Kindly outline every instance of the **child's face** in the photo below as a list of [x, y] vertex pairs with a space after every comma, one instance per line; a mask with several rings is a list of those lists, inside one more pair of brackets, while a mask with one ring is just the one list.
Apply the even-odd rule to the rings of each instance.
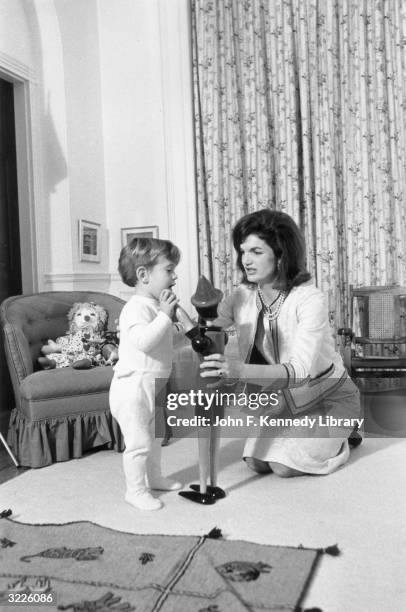
[[172, 289], [176, 282], [177, 276], [175, 272], [176, 264], [170, 261], [165, 257], [161, 255], [158, 259], [157, 263], [151, 268], [148, 271], [148, 282], [147, 286], [151, 296], [158, 300], [161, 293], [164, 289]]

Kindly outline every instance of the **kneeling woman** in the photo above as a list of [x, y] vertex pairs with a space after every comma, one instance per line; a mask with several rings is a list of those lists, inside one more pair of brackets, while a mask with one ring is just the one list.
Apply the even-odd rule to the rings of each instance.
[[[285, 213], [264, 209], [245, 216], [238, 221], [233, 231], [233, 243], [238, 255], [237, 262], [243, 276], [242, 284], [221, 303], [216, 324], [226, 328], [234, 325], [237, 331], [241, 361], [230, 360], [219, 354], [207, 356], [201, 365], [202, 377], [212, 376], [214, 367], [225, 382], [238, 379], [247, 383], [247, 394], [251, 384], [260, 381], [262, 389], [281, 390], [277, 417], [282, 425], [277, 428], [260, 427], [257, 422], [245, 444], [244, 457], [249, 467], [258, 472], [272, 472], [284, 477], [308, 474], [329, 474], [348, 461], [351, 427], [327, 427], [329, 422], [348, 423], [360, 415], [359, 392], [346, 373], [341, 357], [336, 350], [328, 319], [327, 305], [323, 294], [311, 281], [305, 266], [305, 244], [299, 229], [291, 217]], [[313, 427], [290, 426], [291, 416], [299, 418], [304, 415], [312, 416]]]

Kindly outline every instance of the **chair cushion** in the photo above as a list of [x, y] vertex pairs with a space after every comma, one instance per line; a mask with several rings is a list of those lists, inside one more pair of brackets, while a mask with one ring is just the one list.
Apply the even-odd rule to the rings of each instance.
[[113, 373], [112, 366], [101, 366], [86, 370], [76, 370], [69, 367], [32, 373], [21, 382], [20, 389], [21, 402], [20, 407], [21, 412], [29, 419], [35, 421], [45, 418], [66, 416], [96, 411], [106, 411], [109, 407], [108, 394]]

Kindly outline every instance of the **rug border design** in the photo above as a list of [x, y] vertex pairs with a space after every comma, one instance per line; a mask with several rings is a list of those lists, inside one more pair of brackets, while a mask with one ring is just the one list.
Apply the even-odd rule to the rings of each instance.
[[[219, 539], [225, 542], [245, 543], [254, 544], [260, 546], [284, 549], [309, 551], [316, 554], [309, 568], [309, 572], [297, 599], [294, 610], [301, 610], [301, 604], [315, 576], [316, 572], [321, 556], [325, 553], [335, 556], [339, 555], [340, 551], [336, 545], [325, 548], [304, 547], [301, 543], [297, 546], [277, 544], [267, 544], [250, 541], [252, 540], [232, 539], [224, 538], [220, 530], [216, 528], [209, 533], [199, 535], [193, 534], [173, 534], [151, 533], [142, 533], [123, 531], [88, 520], [72, 521], [64, 523], [28, 523], [4, 516], [3, 518], [11, 524], [30, 527], [59, 527], [81, 525], [88, 525], [115, 534], [122, 534], [125, 536], [147, 536], [170, 538], [196, 538], [196, 542], [188, 554], [181, 567], [181, 572], [172, 577], [170, 583], [177, 582], [182, 575], [199, 548], [203, 545], [206, 540], [213, 539]], [[162, 593], [155, 602], [154, 606], [151, 612], [158, 612], [164, 604], [169, 595], [173, 593], [172, 589], [167, 586], [154, 584], [150, 583], [148, 586], [144, 585], [140, 590], [147, 588], [155, 588]], [[111, 584], [110, 585], [93, 583], [86, 582], [82, 583], [99, 587], [114, 588], [133, 591], [135, 588], [127, 589], [123, 586]], [[74, 584], [76, 581], [64, 580], [54, 575], [52, 579]], [[7, 573], [2, 573], [2, 577], [14, 577]], [[217, 530], [220, 535], [212, 536], [211, 533]], [[233, 585], [228, 585], [229, 589]], [[247, 602], [242, 602], [245, 606]], [[234, 587], [230, 590], [234, 591]]]
[[[141, 533], [124, 531], [96, 523], [88, 520], [76, 521], [72, 521], [64, 523], [27, 523], [6, 517], [1, 520], [4, 520], [26, 526], [45, 527], [53, 527], [86, 524], [105, 529], [114, 533], [121, 533], [125, 535], [144, 536], [150, 536], [165, 537], [169, 538], [174, 537], [178, 538], [181, 537], [197, 537], [195, 538], [207, 537], [207, 534], [198, 534], [194, 533], [190, 534], [177, 534], [153, 533]], [[244, 540], [224, 537], [222, 534], [221, 538], [225, 541], [239, 542], [243, 543], [246, 542], [259, 545], [260, 546], [271, 546], [275, 548], [280, 548], [297, 550], [297, 549], [317, 552], [322, 554], [330, 547], [324, 548], [307, 547], [300, 544], [296, 546], [292, 545], [274, 544], [267, 544], [250, 540]]]

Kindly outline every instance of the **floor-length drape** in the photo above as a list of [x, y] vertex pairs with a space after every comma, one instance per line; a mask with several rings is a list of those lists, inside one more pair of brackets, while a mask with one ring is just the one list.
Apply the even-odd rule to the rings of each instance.
[[307, 242], [309, 267], [318, 286], [329, 294], [330, 316], [335, 325], [348, 324], [348, 285], [406, 284], [406, 6], [401, 0], [251, 0], [192, 0], [192, 25], [199, 239], [201, 271], [227, 292], [239, 281], [231, 241], [231, 227], [240, 216], [262, 207], [283, 210], [292, 215], [302, 228]]

